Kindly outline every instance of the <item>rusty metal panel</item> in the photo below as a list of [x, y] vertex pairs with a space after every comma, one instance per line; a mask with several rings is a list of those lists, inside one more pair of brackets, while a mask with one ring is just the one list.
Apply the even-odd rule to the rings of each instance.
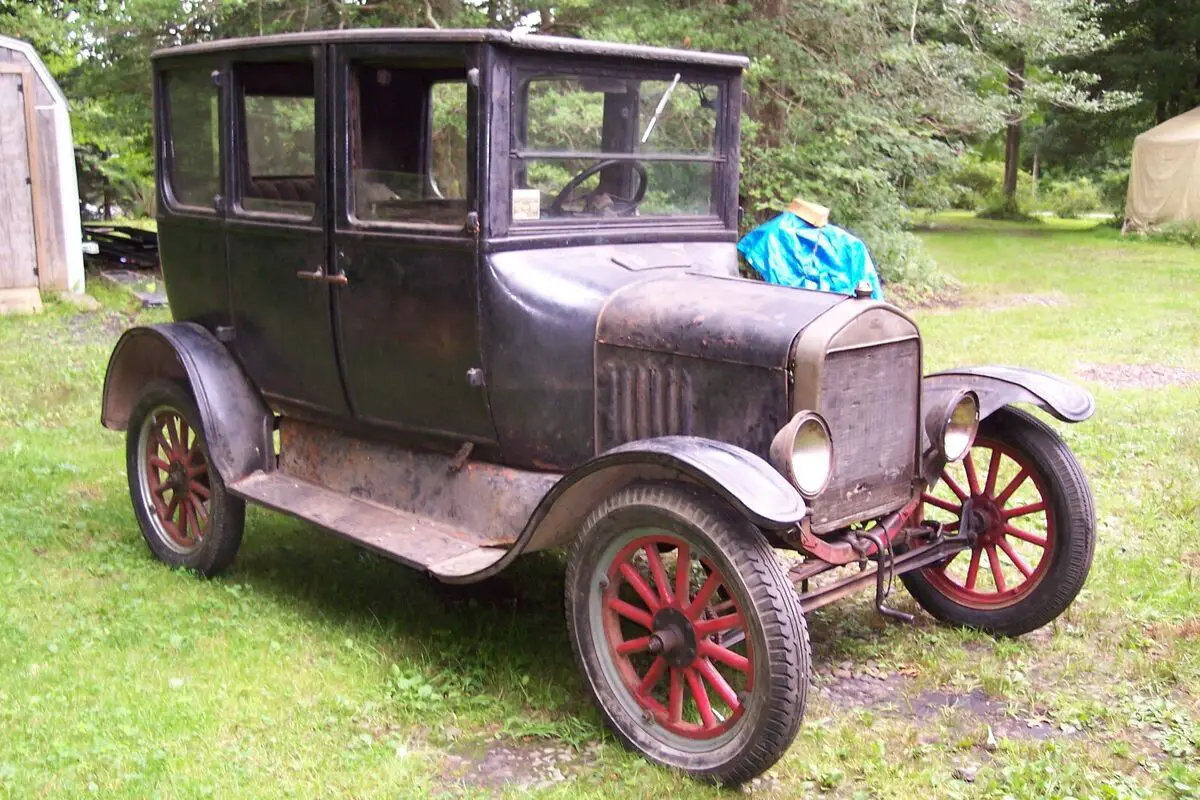
[[829, 353], [821, 372], [820, 411], [830, 425], [835, 452], [835, 469], [828, 488], [812, 502], [814, 531], [825, 532], [854, 521], [870, 518], [899, 507], [910, 497], [913, 481], [917, 475], [918, 409], [920, 386], [920, 344], [917, 338]]
[[765, 458], [772, 438], [788, 419], [787, 375], [785, 371], [649, 352], [642, 349], [597, 346], [597, 443], [601, 453], [624, 443], [667, 435], [692, 435], [732, 444]]
[[238, 496], [316, 524], [347, 539], [407, 565], [428, 570], [440, 577], [457, 577], [483, 569], [503, 557], [504, 549], [483, 547], [461, 532], [431, 519], [366, 502], [283, 474], [257, 472], [230, 485], [230, 490]]
[[750, 280], [674, 273], [633, 283], [615, 292], [599, 317], [596, 341], [606, 344], [696, 357], [715, 361], [781, 369], [788, 367], [792, 346], [798, 332], [833, 307], [849, 299], [841, 295], [781, 287]]
[[674, 434], [691, 435], [694, 430], [694, 409], [695, 399], [690, 371], [675, 362], [661, 366], [629, 363], [619, 358], [608, 358], [601, 364], [598, 379], [601, 441], [628, 441]]
[[515, 541], [541, 500], [561, 476], [555, 473], [525, 471], [441, 453], [420, 452], [386, 441], [362, 439], [325, 427], [284, 417], [280, 427], [281, 441], [280, 470], [291, 477], [356, 498], [367, 500], [424, 518], [455, 530], [457, 536], [481, 546], [509, 545]]

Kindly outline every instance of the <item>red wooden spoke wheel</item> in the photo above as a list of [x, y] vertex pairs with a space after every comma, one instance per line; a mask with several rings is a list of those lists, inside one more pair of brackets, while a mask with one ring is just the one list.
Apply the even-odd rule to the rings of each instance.
[[169, 565], [191, 568], [207, 576], [219, 572], [230, 564], [239, 548], [244, 524], [244, 501], [229, 494], [211, 462], [199, 414], [187, 389], [174, 382], [155, 380], [145, 386], [129, 416], [126, 455], [131, 500], [144, 538], [155, 556]]
[[1054, 431], [1036, 418], [1015, 409], [1003, 408], [984, 420], [973, 447], [961, 464], [948, 465], [935, 489], [924, 494], [922, 512], [926, 519], [941, 521], [948, 533], [960, 532], [965, 520], [975, 539], [971, 547], [940, 563], [901, 577], [921, 605], [940, 619], [1001, 634], [1018, 635], [1040, 627], [1061, 614], [1079, 593], [1090, 568], [1095, 538], [1093, 500], [1081, 467]]
[[[926, 519], [952, 516], [945, 526], [947, 531], [958, 531], [964, 514], [970, 518], [977, 537], [974, 547], [941, 564], [924, 570], [928, 580], [948, 597], [968, 607], [983, 609], [1011, 605], [1030, 593], [1047, 574], [1054, 543], [1055, 529], [1053, 514], [1048, 505], [1046, 483], [1029, 456], [1000, 441], [980, 436], [961, 465], [950, 465], [943, 473], [939, 492], [924, 494]], [[950, 466], [958, 466], [965, 476], [956, 478]]]
[[607, 571], [608, 584], [603, 593], [602, 622], [614, 664], [631, 695], [664, 729], [687, 738], [706, 739], [728, 732], [744, 712], [743, 701], [753, 689], [753, 653], [745, 637], [742, 609], [728, 591], [726, 577], [708, 561], [694, 558], [690, 544], [670, 533], [655, 533], [634, 539], [617, 553]]
[[144, 423], [143, 432], [146, 485], [154, 516], [167, 542], [176, 546], [182, 552], [188, 552], [197, 547], [204, 536], [209, 522], [209, 504], [211, 497], [208, 466], [198, 434], [192, 429], [179, 411], [168, 407], [160, 407], [148, 415]]
[[797, 730], [804, 711], [809, 674], [808, 634], [795, 592], [760, 531], [721, 502], [697, 487], [668, 483], [633, 486], [620, 490], [592, 512], [572, 546], [568, 559], [566, 606], [572, 645], [588, 686], [608, 725], [625, 744], [654, 761], [719, 784], [738, 784], [766, 770], [783, 754]]

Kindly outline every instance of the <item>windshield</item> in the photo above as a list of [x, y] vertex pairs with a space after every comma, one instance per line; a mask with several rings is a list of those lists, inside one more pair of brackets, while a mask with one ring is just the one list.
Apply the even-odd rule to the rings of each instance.
[[721, 97], [721, 85], [694, 81], [680, 74], [652, 80], [633, 77], [539, 74], [527, 77], [519, 84], [512, 162], [513, 197], [512, 220], [517, 223], [571, 218], [708, 217], [715, 215], [714, 194], [722, 159], [717, 149], [717, 120]]

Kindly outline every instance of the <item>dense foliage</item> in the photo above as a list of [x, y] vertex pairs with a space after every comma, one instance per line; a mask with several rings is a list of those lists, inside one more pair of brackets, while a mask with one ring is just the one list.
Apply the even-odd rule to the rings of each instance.
[[[1190, 28], [1169, 25], [1185, 0], [1173, 0], [1161, 9], [1151, 0], [1106, 3], [1089, 0], [639, 0], [617, 6], [595, 0], [570, 0], [554, 6], [503, 0], [96, 0], [70, 5], [54, 0], [0, 0], [0, 31], [33, 41], [71, 97], [83, 191], [96, 203], [102, 196], [135, 211], [147, 211], [151, 145], [148, 55], [154, 48], [208, 39], [309, 29], [366, 26], [492, 27], [749, 54], [754, 61], [747, 75], [741, 192], [749, 223], [768, 217], [798, 194], [832, 207], [834, 219], [866, 237], [888, 278], [920, 281], [927, 265], [914, 239], [905, 233], [907, 192], [945, 183], [966, 148], [1008, 129], [1007, 185], [1021, 162], [1020, 123], [1048, 107], [1052, 123], [1065, 117], [1053, 109], [1097, 110], [1104, 91], [1144, 91], [1145, 103], [1169, 110], [1193, 101], [1197, 56], [1190, 52], [1191, 76], [1161, 78], [1163, 95], [1145, 90], [1146, 69], [1183, 51]], [[1093, 124], [1100, 118], [1074, 116], [1070, 125]], [[1035, 140], [1035, 146], [1054, 152], [1054, 144]], [[1141, 8], [1138, 26], [1126, 19]], [[1055, 128], [1038, 124], [1035, 137]], [[1092, 73], [1109, 70], [1098, 84]]]

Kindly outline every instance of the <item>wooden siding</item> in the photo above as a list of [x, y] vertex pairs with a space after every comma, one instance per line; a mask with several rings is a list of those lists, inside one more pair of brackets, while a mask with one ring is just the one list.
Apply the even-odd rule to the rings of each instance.
[[26, 105], [22, 85], [25, 77], [22, 73], [0, 72], [0, 244], [0, 289], [28, 288], [38, 286], [35, 270], [37, 263], [37, 238], [33, 207], [30, 163], [26, 125]]

